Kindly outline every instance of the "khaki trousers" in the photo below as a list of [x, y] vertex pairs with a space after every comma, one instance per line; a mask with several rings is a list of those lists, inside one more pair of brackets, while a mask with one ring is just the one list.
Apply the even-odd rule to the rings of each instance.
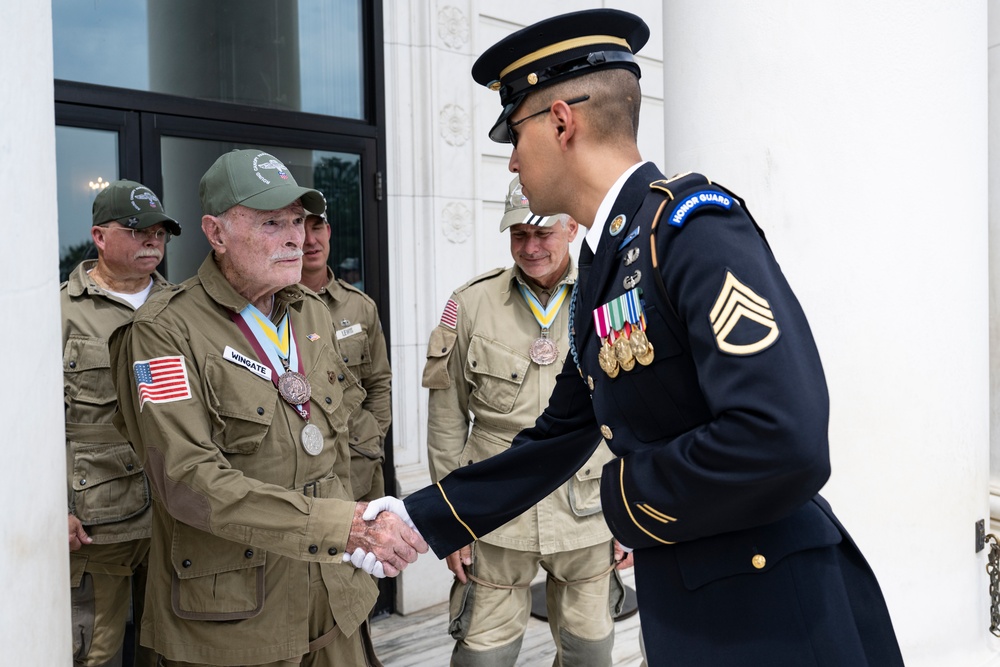
[[111, 667], [121, 664], [121, 654], [130, 604], [132, 605], [136, 635], [136, 667], [152, 667], [155, 663], [155, 654], [138, 646], [138, 638], [144, 599], [145, 576], [149, 543], [148, 538], [118, 543], [85, 545], [79, 550], [70, 554], [71, 574], [71, 614], [74, 667]]
[[[536, 552], [519, 551], [478, 542], [473, 545], [473, 562], [468, 572], [477, 579], [463, 585], [456, 581], [452, 589], [450, 605], [450, 632], [458, 642], [465, 662], [475, 662], [467, 657], [477, 652], [490, 652], [491, 658], [484, 657], [483, 664], [514, 663], [530, 614], [531, 602], [530, 585], [540, 566], [547, 571], [546, 598], [550, 629], [557, 648], [556, 665], [563, 664], [564, 640], [567, 634], [608, 654], [608, 640], [613, 634], [613, 620], [610, 608], [610, 587], [614, 579], [609, 571], [613, 558], [612, 545], [607, 543], [570, 551], [544, 555]], [[496, 651], [510, 645], [510, 651]]]

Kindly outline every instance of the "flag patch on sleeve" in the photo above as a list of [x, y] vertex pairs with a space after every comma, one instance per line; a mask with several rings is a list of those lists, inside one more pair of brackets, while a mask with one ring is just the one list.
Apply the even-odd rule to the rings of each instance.
[[441, 324], [450, 328], [457, 329], [458, 304], [453, 299], [449, 299], [445, 307], [440, 320]]
[[183, 400], [191, 398], [191, 393], [187, 375], [184, 357], [180, 356], [164, 357], [134, 362], [133, 368], [140, 404], [140, 412], [146, 403], [165, 403]]

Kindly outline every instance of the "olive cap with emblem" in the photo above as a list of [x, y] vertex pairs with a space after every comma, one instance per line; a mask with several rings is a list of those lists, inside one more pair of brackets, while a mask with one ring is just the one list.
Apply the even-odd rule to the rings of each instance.
[[505, 123], [528, 94], [551, 84], [606, 68], [627, 68], [639, 78], [641, 71], [633, 55], [645, 45], [649, 37], [649, 28], [641, 18], [628, 12], [612, 9], [593, 9], [564, 14], [541, 21], [511, 34], [484, 52], [473, 65], [472, 74], [476, 82], [500, 93], [500, 100], [503, 110], [489, 133], [491, 140], [500, 143], [511, 143]]
[[238, 149], [220, 156], [201, 178], [199, 189], [200, 198], [203, 214], [218, 215], [237, 205], [263, 211], [280, 210], [300, 199], [307, 213], [323, 213], [326, 208], [325, 197], [317, 190], [299, 186], [288, 168], [273, 155], [256, 149]]
[[172, 235], [181, 235], [181, 225], [166, 214], [164, 207], [155, 193], [147, 187], [135, 181], [120, 179], [112, 182], [97, 194], [92, 205], [92, 225], [96, 226], [115, 221], [130, 229], [143, 229], [162, 223]]
[[529, 201], [522, 191], [519, 176], [515, 176], [509, 184], [508, 193], [505, 203], [505, 212], [501, 220], [500, 227], [501, 232], [516, 224], [527, 224], [542, 227], [549, 227], [554, 225], [566, 216], [559, 215], [545, 216], [539, 216], [532, 213], [529, 207]]

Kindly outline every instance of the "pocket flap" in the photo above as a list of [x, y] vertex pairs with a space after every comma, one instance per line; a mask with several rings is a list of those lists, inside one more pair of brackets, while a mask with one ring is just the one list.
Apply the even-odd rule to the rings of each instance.
[[82, 491], [111, 480], [143, 473], [143, 467], [137, 454], [129, 443], [97, 444], [71, 443], [74, 453], [73, 487], [75, 491]]
[[531, 362], [529, 357], [497, 341], [484, 338], [475, 334], [471, 339], [467, 356], [467, 371], [474, 374], [480, 374], [504, 380], [518, 385], [522, 383]]
[[175, 527], [171, 548], [171, 562], [179, 579], [184, 580], [215, 574], [262, 566], [265, 562], [266, 551], [261, 549], [222, 538], [191, 528], [178, 522]]
[[107, 340], [96, 338], [81, 338], [72, 336], [67, 340], [64, 352], [64, 372], [68, 373], [79, 372], [101, 368], [110, 368], [110, 357]]
[[426, 361], [422, 376], [422, 387], [430, 389], [445, 389], [451, 386], [451, 379], [448, 373], [448, 359], [454, 348], [457, 337], [457, 333], [453, 330], [438, 326], [431, 333], [426, 354]]
[[714, 581], [732, 576], [767, 572], [789, 555], [802, 551], [839, 544], [843, 538], [839, 529], [814, 501], [810, 501], [786, 518], [764, 526], [700, 539], [675, 545], [677, 559], [682, 578], [687, 588], [692, 591]]
[[352, 450], [371, 460], [380, 460], [383, 456], [383, 449], [380, 436], [375, 436], [356, 442], [354, 440], [354, 436], [352, 435], [348, 444]]

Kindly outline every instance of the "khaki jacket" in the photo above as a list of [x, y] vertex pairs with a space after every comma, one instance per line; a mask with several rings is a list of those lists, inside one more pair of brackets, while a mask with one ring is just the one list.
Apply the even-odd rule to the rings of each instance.
[[343, 359], [355, 380], [365, 389], [367, 396], [359, 409], [353, 413], [348, 422], [349, 440], [351, 451], [351, 479], [356, 500], [372, 500], [385, 495], [383, 471], [385, 437], [391, 422], [391, 373], [385, 340], [375, 302], [363, 292], [331, 275], [329, 284], [317, 293], [327, 304], [333, 317], [333, 324]]
[[[113, 331], [132, 317], [134, 312], [132, 305], [108, 293], [91, 279], [87, 273], [97, 265], [96, 259], [80, 263], [60, 289], [63, 357], [68, 511], [79, 518], [96, 544], [109, 544], [150, 537], [150, 493], [141, 462], [130, 444], [115, 428], [112, 422], [117, 403], [113, 385], [108, 348], [108, 339]], [[150, 297], [169, 285], [158, 273], [154, 273]]]
[[[378, 593], [370, 575], [342, 562], [355, 506], [350, 483], [347, 417], [364, 399], [364, 390], [352, 382], [335, 341], [328, 308], [313, 294], [294, 285], [275, 294], [274, 320], [288, 312], [303, 371], [311, 386], [310, 419], [324, 436], [324, 448], [316, 457], [306, 453], [298, 440], [305, 422], [280, 396], [272, 383], [226, 357], [226, 347], [253, 361], [258, 356], [231, 317], [248, 303], [233, 289], [209, 255], [194, 277], [150, 299], [112, 339], [111, 351], [121, 415], [115, 424], [128, 433], [144, 460], [153, 491], [153, 524], [145, 611], [142, 627], [144, 642], [171, 660], [227, 665], [287, 660], [306, 653], [310, 639], [310, 564], [317, 564], [329, 598], [329, 607], [341, 631], [350, 635], [365, 621]], [[133, 363], [180, 356], [188, 386], [175, 401], [139, 404]]]
[[[545, 408], [568, 351], [569, 292], [548, 334], [558, 347], [558, 358], [550, 365], [541, 366], [530, 360], [529, 349], [542, 330], [518, 288], [518, 284], [526, 284], [518, 267], [489, 271], [456, 290], [451, 297], [457, 307], [457, 325], [453, 328], [442, 321], [431, 334], [422, 385], [430, 389], [428, 403], [428, 441], [430, 473], [435, 482], [456, 468], [483, 460], [507, 449], [519, 431], [532, 425]], [[503, 547], [546, 554], [586, 547], [609, 541], [613, 538], [600, 513], [600, 480], [603, 464], [614, 458], [603, 442], [584, 466], [568, 482], [519, 517], [481, 538], [484, 542]], [[571, 292], [577, 273], [572, 263], [561, 283]]]

